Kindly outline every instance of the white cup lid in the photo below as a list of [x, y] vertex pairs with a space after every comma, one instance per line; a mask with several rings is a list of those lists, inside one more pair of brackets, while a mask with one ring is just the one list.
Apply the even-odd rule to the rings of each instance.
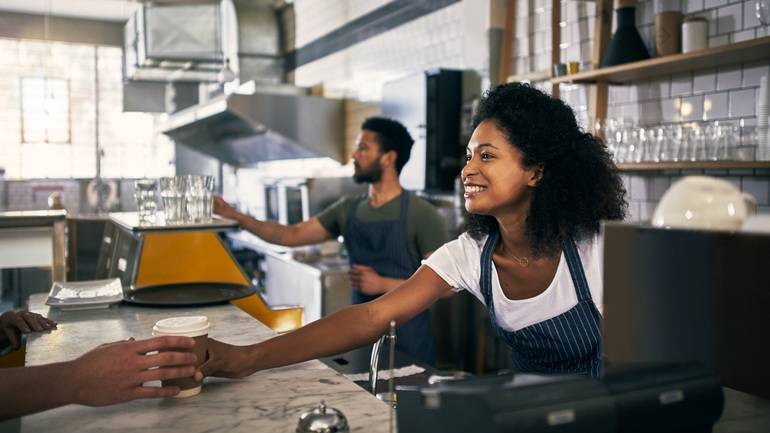
[[181, 316], [164, 319], [157, 322], [153, 328], [153, 335], [176, 335], [193, 337], [207, 334], [210, 326], [207, 316]]

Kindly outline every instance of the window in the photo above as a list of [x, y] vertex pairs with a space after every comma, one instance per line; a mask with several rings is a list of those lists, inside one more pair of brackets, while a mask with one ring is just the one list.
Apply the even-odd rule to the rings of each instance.
[[70, 143], [70, 113], [69, 84], [68, 80], [42, 77], [23, 77], [21, 83], [22, 143]]

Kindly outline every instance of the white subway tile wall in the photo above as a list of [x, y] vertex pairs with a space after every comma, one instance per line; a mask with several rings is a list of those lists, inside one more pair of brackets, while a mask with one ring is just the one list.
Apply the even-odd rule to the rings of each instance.
[[[174, 146], [163, 137], [154, 137], [153, 132], [155, 119], [152, 115], [141, 113], [126, 113], [122, 112], [121, 48], [110, 47], [0, 38], [0, 99], [0, 167], [4, 168], [6, 179], [53, 178], [90, 178], [96, 174], [96, 132], [94, 104], [95, 96], [95, 60], [98, 55], [99, 144], [104, 153], [101, 164], [101, 175], [105, 177], [131, 177], [156, 176], [173, 172]], [[20, 81], [25, 77], [47, 77], [65, 80], [69, 87], [69, 119], [70, 143], [23, 143], [22, 137]]]
[[[471, 0], [464, 0], [297, 69], [296, 79], [299, 86], [323, 83], [327, 93], [369, 101], [379, 101], [383, 82], [433, 67], [451, 67], [475, 69], [488, 81], [489, 57], [479, 53], [488, 53], [489, 17], [469, 15]], [[742, 125], [755, 125], [754, 98], [761, 76], [770, 73], [770, 59], [741, 66], [700, 70], [627, 86], [610, 86], [609, 117], [624, 117], [647, 125], [704, 120], [720, 120]], [[767, 189], [770, 181], [770, 170], [727, 171], [679, 170], [672, 172], [643, 174], [625, 173], [622, 177], [629, 190], [630, 220], [648, 220], [661, 195], [670, 184], [685, 175], [702, 174], [723, 177], [757, 197], [760, 212], [770, 212]], [[551, 0], [531, 0], [517, 3], [510, 69], [512, 74], [551, 71]], [[753, 17], [754, 0], [681, 0], [681, 8], [685, 16], [704, 16], [708, 21], [710, 46], [717, 46], [767, 35], [769, 31]], [[385, 3], [379, 0], [345, 1], [319, 0], [296, 0], [298, 47]], [[580, 61], [583, 69], [590, 68], [596, 6], [593, 2], [562, 0], [560, 53], [562, 61]], [[654, 55], [654, 0], [641, 0], [637, 9], [636, 25], [650, 53]], [[581, 125], [588, 125], [588, 86], [561, 85], [561, 98], [573, 107]], [[550, 85], [545, 81], [535, 85], [549, 91]]]
[[[459, 2], [419, 18], [333, 54], [300, 67], [296, 70], [295, 81], [298, 86], [310, 86], [323, 82], [325, 91], [328, 96], [348, 97], [365, 101], [380, 100], [383, 83], [414, 73], [437, 67], [455, 68], [474, 67], [478, 65], [466, 65], [464, 60], [463, 21], [463, 2]], [[388, 2], [377, 0], [354, 1], [320, 0], [295, 1], [298, 48], [352, 20], [346, 16], [353, 10], [360, 15]], [[485, 46], [472, 48], [486, 50]]]

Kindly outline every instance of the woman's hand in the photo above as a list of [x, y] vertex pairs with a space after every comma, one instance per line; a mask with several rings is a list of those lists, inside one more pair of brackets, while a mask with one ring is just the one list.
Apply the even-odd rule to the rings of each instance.
[[252, 360], [249, 354], [249, 347], [243, 346], [236, 346], [228, 344], [212, 339], [208, 339], [208, 359], [204, 364], [200, 366], [199, 370], [195, 375], [195, 379], [200, 381], [205, 377], [211, 376], [231, 378], [242, 378], [253, 373], [257, 370], [249, 367]]
[[0, 349], [9, 344], [16, 350], [21, 347], [21, 334], [48, 331], [56, 328], [57, 324], [55, 321], [46, 318], [39, 314], [27, 311], [15, 311], [11, 310], [0, 315]]

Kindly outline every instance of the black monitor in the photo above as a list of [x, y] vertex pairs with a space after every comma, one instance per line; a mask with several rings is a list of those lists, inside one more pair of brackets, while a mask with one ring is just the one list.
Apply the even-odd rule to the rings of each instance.
[[697, 361], [714, 370], [720, 378], [722, 385], [766, 398], [770, 397], [770, 269], [770, 234], [754, 234], [730, 232], [655, 228], [650, 226], [611, 222], [604, 225], [604, 292], [603, 351], [608, 364]]

